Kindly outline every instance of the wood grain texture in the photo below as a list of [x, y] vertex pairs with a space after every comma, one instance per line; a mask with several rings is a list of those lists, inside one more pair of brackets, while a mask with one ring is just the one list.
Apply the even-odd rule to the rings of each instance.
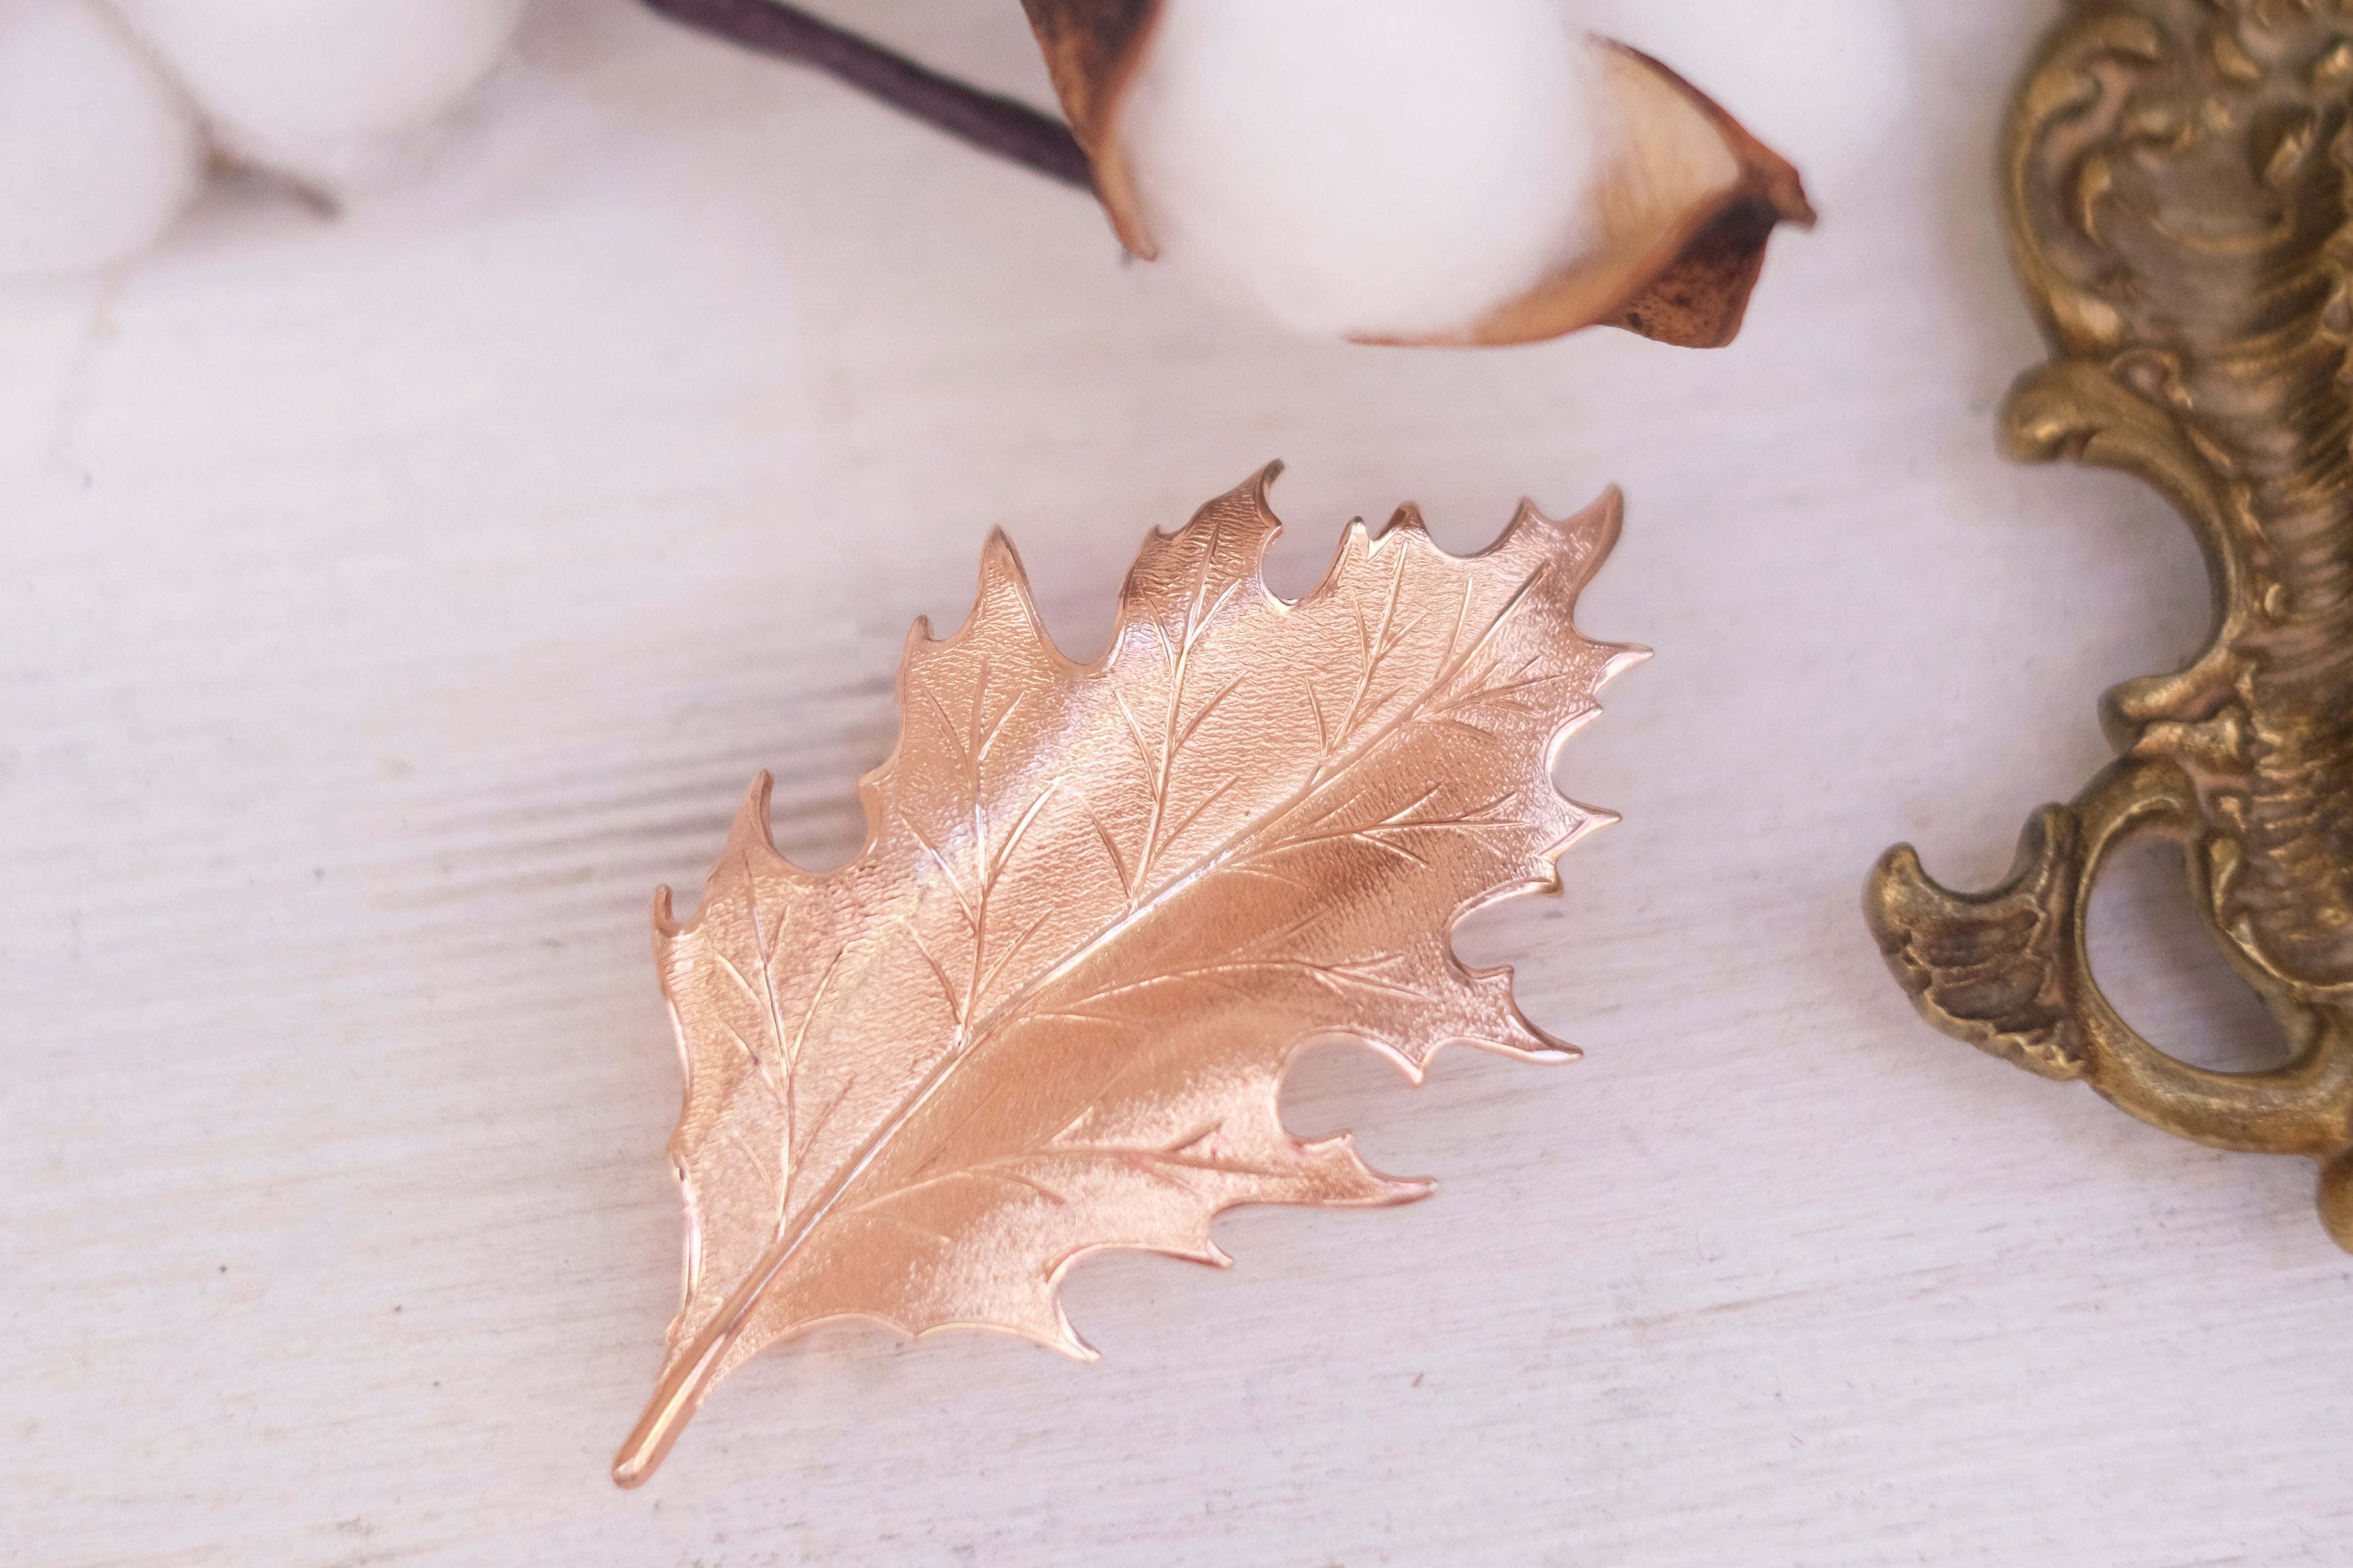
[[[2001, 267], [1989, 157], [1997, 101], [2043, 15], [2030, 2], [1915, 9], [1915, 107], [1866, 180], [1819, 191], [1823, 229], [1778, 247], [1737, 346], [1701, 356], [1605, 333], [1512, 353], [1413, 353], [1285, 341], [1119, 257], [1091, 205], [794, 73], [668, 29], [615, 0], [543, 8], [517, 64], [419, 177], [330, 223], [234, 193], [119, 277], [0, 295], [0, 857], [16, 894], [0, 914], [0, 1448], [9, 1488], [0, 1559], [30, 1564], [1123, 1564], [2320, 1563], [2342, 1561], [2353, 1269], [2308, 1220], [2308, 1168], [2189, 1148], [1930, 1035], [1887, 984], [1855, 900], [1875, 851], [1902, 837], [1963, 881], [2006, 863], [2014, 823], [2105, 755], [2084, 693], [2177, 658], [2202, 630], [2200, 567], [2160, 501], [2121, 479], [2006, 468], [1991, 451], [1992, 400], [2038, 347]], [[1529, 1015], [1589, 1055], [1547, 1074], [1456, 1053], [1410, 1107], [1388, 1067], [1339, 1054], [1306, 1062], [1287, 1101], [1302, 1134], [1350, 1126], [1381, 1169], [1446, 1173], [1433, 1200], [1388, 1213], [1241, 1213], [1218, 1226], [1234, 1271], [1105, 1258], [1070, 1282], [1100, 1364], [987, 1337], [825, 1330], [733, 1377], [649, 1489], [616, 1492], [605, 1464], [655, 1367], [677, 1288], [677, 1195], [661, 1157], [680, 1085], [643, 925], [654, 883], [697, 884], [752, 773], [774, 768], [780, 847], [821, 867], [856, 847], [855, 777], [889, 750], [896, 651], [911, 619], [960, 620], [987, 528], [1014, 532], [1058, 640], [1091, 657], [1142, 531], [1282, 455], [1277, 589], [1310, 586], [1345, 518], [1416, 498], [1449, 549], [1483, 544], [1524, 490], [1557, 515], [1615, 479], [1630, 496], [1625, 540], [1579, 612], [1588, 632], [1657, 647], [1562, 761], [1562, 786], [1626, 815], [1567, 861], [1567, 897], [1476, 921], [1464, 959], [1514, 963]], [[2229, 994], [2167, 978], [2198, 945], [2125, 900], [2095, 916], [2111, 983], [2161, 1044], [2232, 1022]], [[985, 0], [939, 0], [877, 19], [893, 41], [1045, 101], [1020, 18]]]

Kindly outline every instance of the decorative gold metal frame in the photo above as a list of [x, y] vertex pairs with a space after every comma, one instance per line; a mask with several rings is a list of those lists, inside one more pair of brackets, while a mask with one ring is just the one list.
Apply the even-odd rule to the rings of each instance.
[[[1931, 1024], [2045, 1077], [2083, 1079], [2136, 1118], [2223, 1149], [2306, 1155], [2321, 1163], [2319, 1210], [2333, 1237], [2353, 1250], [2353, 0], [2075, 0], [2028, 69], [2007, 118], [2002, 172], [2012, 259], [2053, 356], [2019, 379], [2001, 416], [2005, 449], [2022, 461], [2068, 458], [2135, 474], [2162, 491], [2195, 530], [2210, 563], [2217, 614], [2210, 644], [2178, 673], [2127, 681], [2105, 695], [2102, 719], [2120, 754], [2070, 805], [2045, 806], [2026, 827], [2012, 874], [1989, 893], [1960, 896], [1927, 879], [1909, 845], [1890, 850], [1870, 878], [1865, 911], [1891, 967]], [[2274, 1070], [2227, 1074], [2189, 1066], [2148, 1044], [2105, 1000], [2087, 966], [2084, 921], [2093, 885], [2116, 848], [2151, 837], [2181, 843], [2202, 922], [2285, 1033], [2289, 1059]]]

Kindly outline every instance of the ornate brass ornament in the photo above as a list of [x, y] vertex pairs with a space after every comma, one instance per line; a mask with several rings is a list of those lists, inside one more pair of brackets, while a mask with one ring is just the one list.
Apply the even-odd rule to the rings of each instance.
[[[2022, 461], [2067, 458], [2137, 475], [2168, 496], [2197, 533], [2209, 560], [2217, 611], [2211, 643], [2178, 673], [2127, 681], [2105, 695], [2102, 719], [2120, 754], [2070, 805], [2045, 806], [2026, 827], [2011, 875], [1989, 893], [1957, 895], [1926, 878], [1910, 846], [1890, 850], [1869, 880], [1865, 910], [1891, 968], [1936, 1027], [2048, 1078], [2081, 1078], [2136, 1118], [2228, 1150], [2308, 1155], [2321, 1163], [2319, 1210], [2337, 1242], [2353, 1250], [2353, 0], [2076, 0], [2031, 66], [2008, 115], [2002, 170], [2012, 259], [2054, 355], [2019, 379], [2000, 418], [2005, 449]], [[2093, 885], [2112, 851], [2142, 837], [2180, 842], [2202, 921], [2287, 1036], [2289, 1060], [2275, 1070], [2231, 1074], [2192, 1068], [2149, 1045], [2105, 1000], [2086, 963], [2085, 915]]]

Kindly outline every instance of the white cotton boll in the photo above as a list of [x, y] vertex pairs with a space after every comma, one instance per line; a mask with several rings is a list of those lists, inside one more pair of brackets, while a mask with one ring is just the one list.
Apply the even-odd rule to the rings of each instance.
[[1904, 6], [1895, 0], [1574, 0], [1586, 26], [1651, 54], [1716, 100], [1751, 132], [1793, 163], [1829, 209], [1881, 153], [1908, 99], [1910, 59]]
[[502, 54], [524, 0], [116, 0], [121, 9], [165, 60], [212, 121], [215, 133], [228, 149], [254, 163], [332, 182], [367, 172], [391, 142], [432, 121], [480, 80]]
[[1531, 289], [1589, 237], [1585, 201], [1596, 164], [1598, 74], [1556, 0], [1167, 0], [1115, 124], [1149, 231], [1166, 264], [1250, 300], [1293, 328], [1314, 333], [1410, 337], [1457, 331]]
[[202, 177], [202, 142], [174, 89], [153, 68], [111, 17], [81, 0], [0, 0], [0, 279], [67, 274], [122, 260], [148, 247], [181, 211]]

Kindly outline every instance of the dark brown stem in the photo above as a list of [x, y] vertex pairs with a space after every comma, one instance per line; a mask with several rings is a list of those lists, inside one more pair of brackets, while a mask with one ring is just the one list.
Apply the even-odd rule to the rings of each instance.
[[934, 127], [1046, 176], [1082, 189], [1093, 189], [1090, 161], [1065, 123], [1013, 99], [994, 95], [925, 68], [888, 49], [788, 5], [765, 0], [644, 0], [650, 9], [693, 27], [772, 56], [813, 67]]

